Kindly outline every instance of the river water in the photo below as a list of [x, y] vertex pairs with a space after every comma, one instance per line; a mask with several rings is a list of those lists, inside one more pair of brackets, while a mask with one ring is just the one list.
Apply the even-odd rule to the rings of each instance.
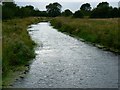
[[35, 58], [30, 66], [30, 70], [29, 71], [24, 78], [19, 80], [14, 83], [13, 87], [20, 88], [117, 88], [118, 86], [118, 56], [110, 52], [99, 49], [98, 48], [84, 42], [82, 42], [70, 36], [57, 31], [57, 30], [52, 27], [49, 22], [42, 22], [40, 23], [31, 25], [31, 28], [28, 29], [29, 33], [31, 37], [38, 45], [35, 49], [36, 55], [37, 53], [36, 58]]

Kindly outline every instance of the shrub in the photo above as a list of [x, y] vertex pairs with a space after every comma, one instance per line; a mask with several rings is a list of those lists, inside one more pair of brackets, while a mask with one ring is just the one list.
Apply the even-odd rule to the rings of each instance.
[[3, 52], [2, 60], [3, 64], [2, 62], [3, 69], [2, 67], [3, 72], [2, 72], [4, 77], [6, 77], [7, 73], [9, 73], [10, 69], [11, 70], [15, 71], [14, 70], [16, 67], [23, 66], [28, 63], [31, 59], [35, 57], [34, 48], [35, 43], [32, 41], [27, 31], [27, 26], [32, 23], [37, 22], [38, 22], [38, 19], [34, 18], [26, 18], [22, 19], [14, 19], [5, 21], [4, 20], [2, 25], [3, 31], [2, 29], [3, 33], [2, 38], [3, 38], [2, 47], [3, 49], [2, 54]]
[[74, 19], [75, 18], [83, 18], [83, 13], [79, 10], [77, 11], [73, 14]]

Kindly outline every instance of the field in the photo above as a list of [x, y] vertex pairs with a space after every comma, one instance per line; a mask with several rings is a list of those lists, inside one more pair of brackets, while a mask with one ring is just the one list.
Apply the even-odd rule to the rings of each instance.
[[59, 31], [67, 33], [71, 35], [76, 36], [83, 39], [88, 42], [91, 42], [95, 44], [103, 46], [107, 49], [111, 51], [118, 52], [120, 52], [120, 38], [119, 34], [120, 36], [120, 31], [118, 27], [118, 20], [119, 20], [118, 18], [102, 19], [82, 19], [66, 17], [57, 17], [53, 19], [52, 18], [51, 22], [54, 27], [58, 29], [59, 29]]

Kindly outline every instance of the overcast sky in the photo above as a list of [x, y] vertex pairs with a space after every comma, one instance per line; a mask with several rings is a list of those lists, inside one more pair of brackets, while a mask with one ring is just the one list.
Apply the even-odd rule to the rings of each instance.
[[27, 2], [25, 1], [30, 2], [100, 2], [104, 1], [111, 2], [119, 2], [119, 0], [16, 0], [14, 1], [23, 2]]
[[37, 8], [42, 11], [46, 10], [45, 6], [46, 8], [46, 5], [50, 4], [48, 3], [59, 2], [62, 6], [62, 11], [66, 10], [64, 9], [69, 9], [74, 12], [74, 11], [78, 10], [83, 3], [90, 3], [92, 7], [93, 8], [97, 6], [98, 4], [98, 3], [106, 1], [109, 2], [110, 6], [117, 7], [118, 7], [118, 4], [119, 0], [91, 0], [93, 1], [87, 0], [14, 0], [17, 5], [22, 6], [31, 5], [35, 7], [36, 8]]

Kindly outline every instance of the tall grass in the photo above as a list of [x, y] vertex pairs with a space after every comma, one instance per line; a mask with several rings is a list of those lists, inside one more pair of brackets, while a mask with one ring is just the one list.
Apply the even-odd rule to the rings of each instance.
[[3, 38], [2, 45], [3, 50], [2, 51], [2, 64], [3, 82], [5, 77], [6, 78], [9, 73], [10, 70], [15, 71], [16, 67], [20, 67], [19, 66], [27, 64], [29, 60], [35, 57], [34, 49], [34, 45], [35, 45], [34, 41], [31, 40], [31, 38], [28, 33], [27, 30], [28, 25], [34, 23], [40, 22], [40, 20], [42, 19], [38, 18], [28, 17], [30, 18], [18, 19], [6, 20], [2, 22], [2, 33], [3, 31], [2, 38]]
[[0, 88], [2, 88], [2, 20], [0, 20]]
[[53, 19], [52, 18], [51, 23], [54, 27], [59, 29], [60, 31], [69, 33], [69, 34], [77, 36], [84, 39], [85, 40], [89, 42], [90, 42], [102, 45], [111, 50], [112, 51], [120, 52], [120, 31], [118, 27], [118, 18], [110, 19], [76, 19], [64, 17], [57, 17]]

